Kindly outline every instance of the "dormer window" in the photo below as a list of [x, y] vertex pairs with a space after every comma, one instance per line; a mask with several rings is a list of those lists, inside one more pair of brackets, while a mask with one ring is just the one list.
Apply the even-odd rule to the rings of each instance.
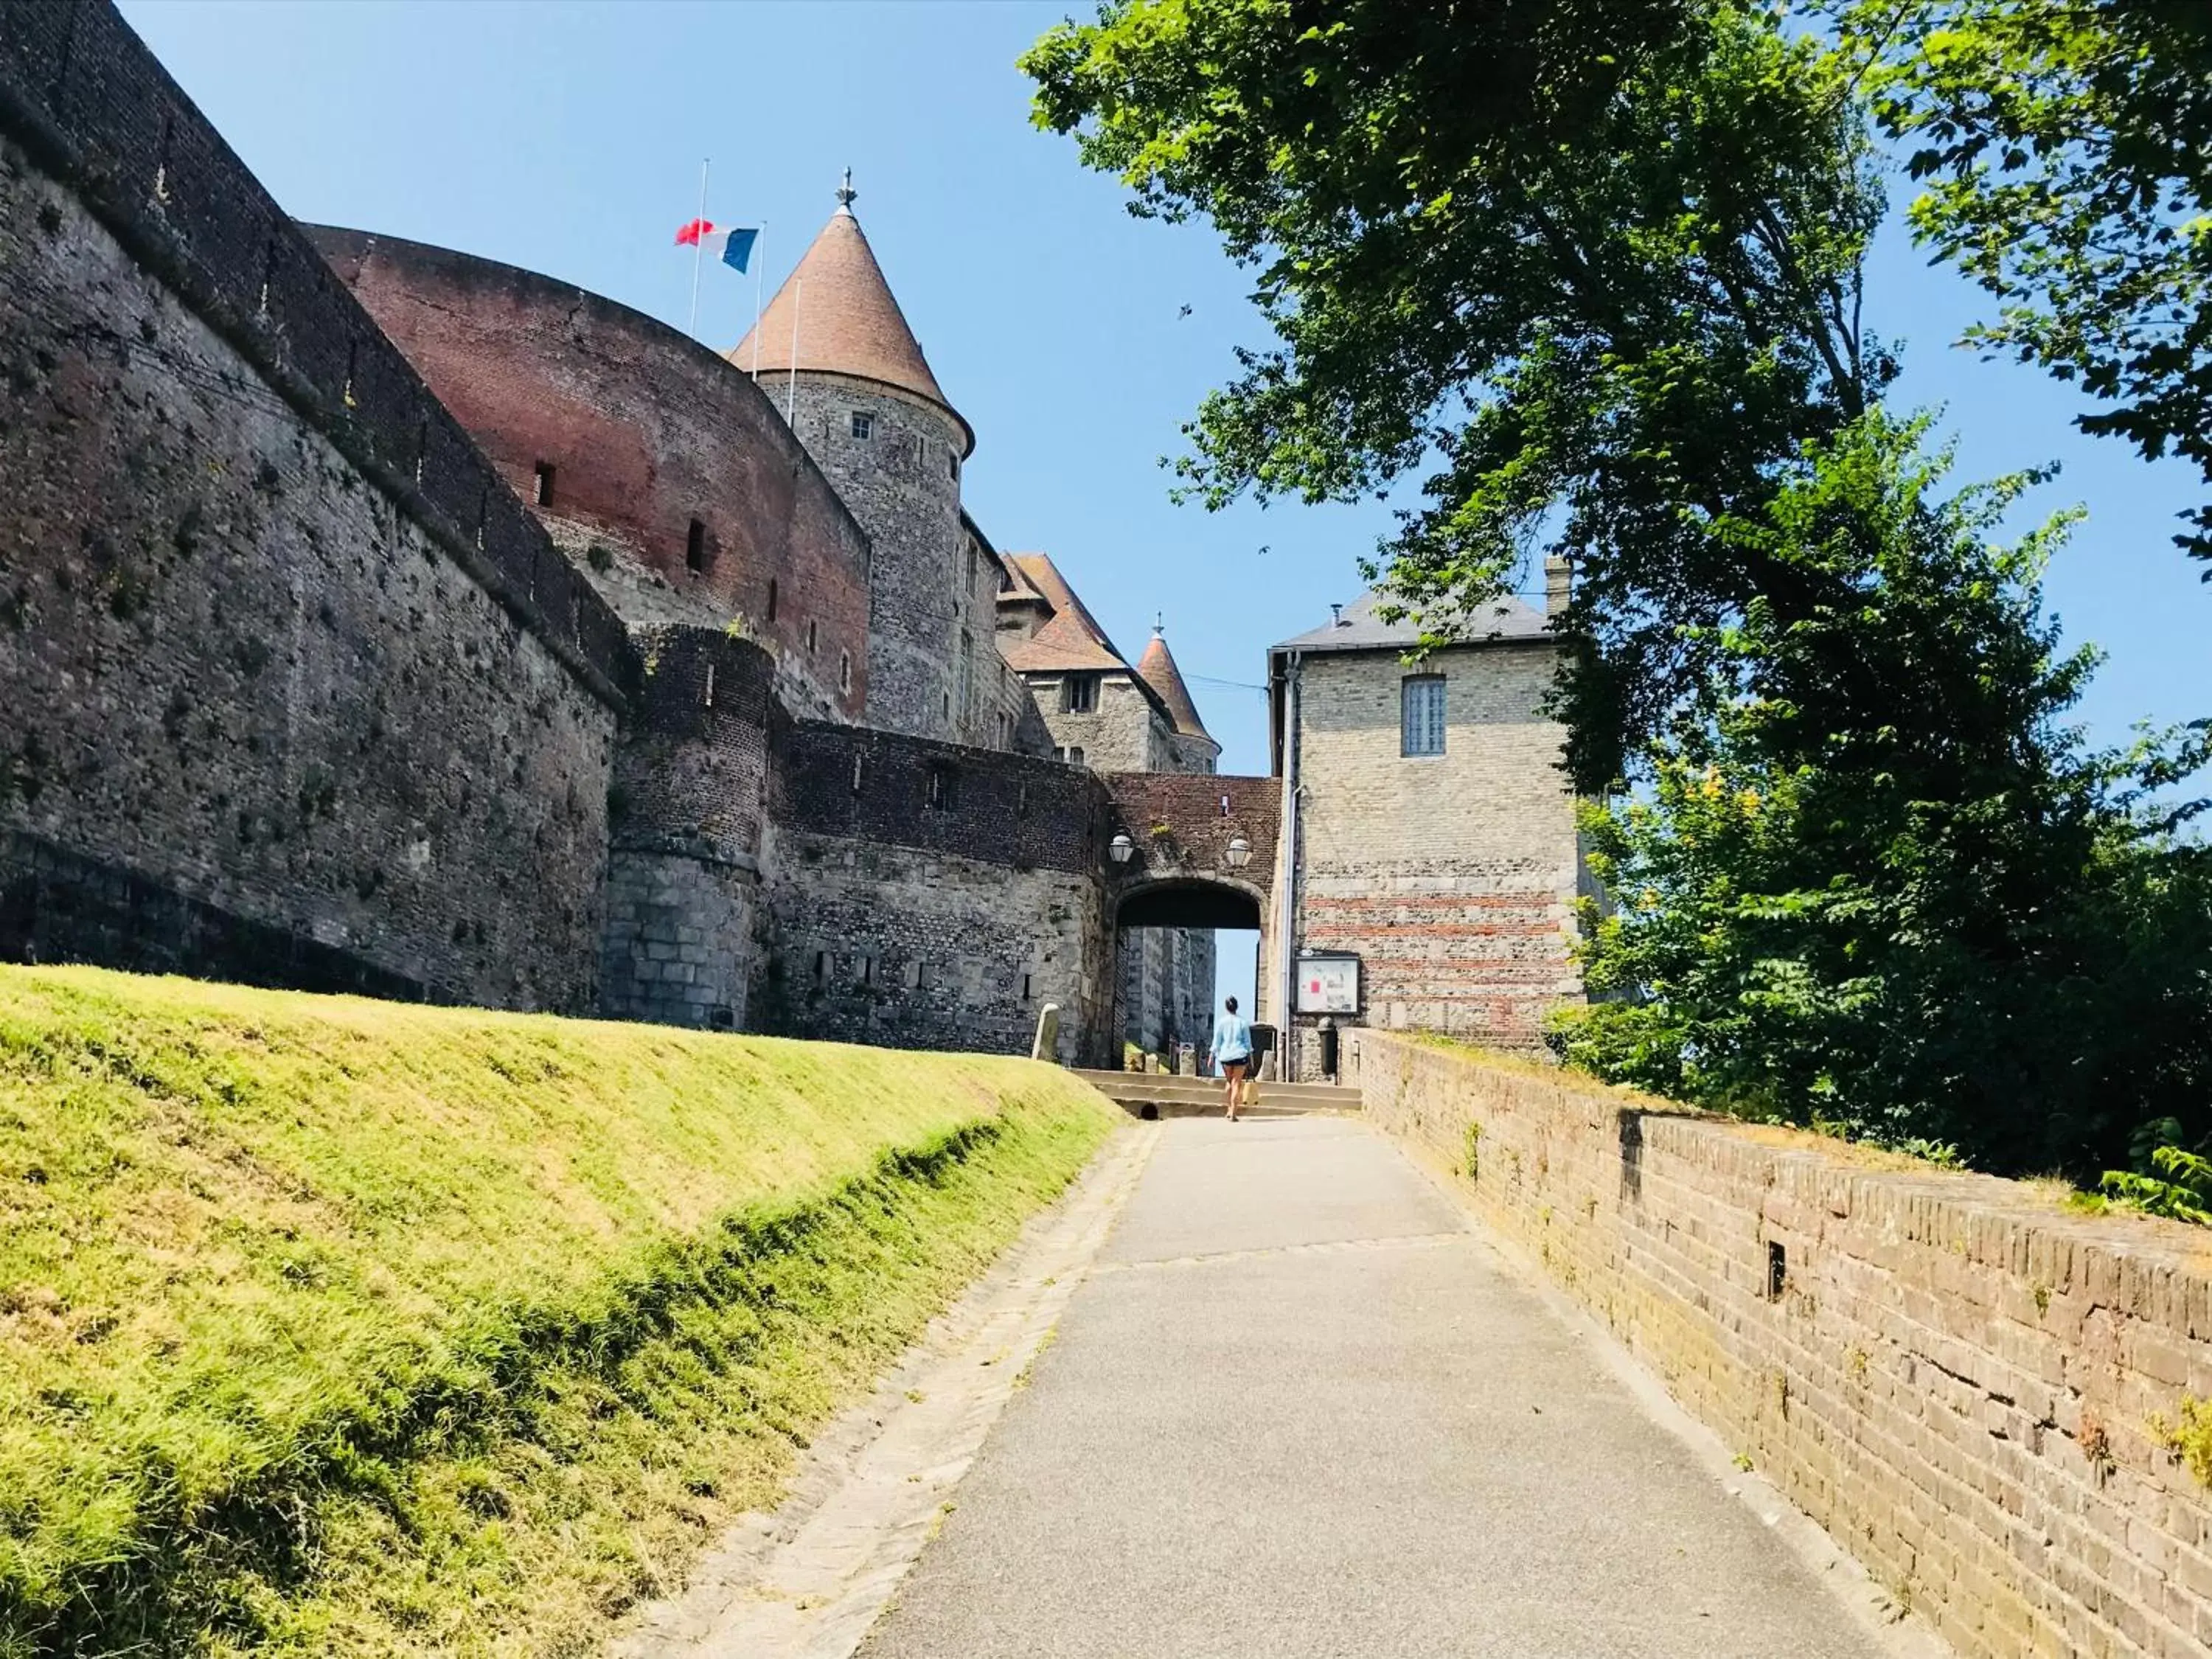
[[1065, 713], [1090, 713], [1096, 708], [1099, 677], [1096, 674], [1067, 674], [1061, 682], [1060, 710]]
[[854, 439], [865, 441], [872, 439], [874, 417], [872, 414], [865, 411], [854, 410], [850, 413], [850, 433]]

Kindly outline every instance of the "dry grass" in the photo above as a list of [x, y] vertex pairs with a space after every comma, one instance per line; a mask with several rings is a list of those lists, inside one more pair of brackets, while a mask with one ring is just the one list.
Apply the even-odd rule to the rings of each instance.
[[1066, 1074], [1020, 1060], [910, 1054], [283, 994], [73, 969], [0, 969], [0, 1656], [85, 1651], [520, 1654], [583, 1651], [631, 1600], [664, 1587], [722, 1518], [768, 1499], [807, 1429], [860, 1389], [1083, 1163], [1121, 1115]]

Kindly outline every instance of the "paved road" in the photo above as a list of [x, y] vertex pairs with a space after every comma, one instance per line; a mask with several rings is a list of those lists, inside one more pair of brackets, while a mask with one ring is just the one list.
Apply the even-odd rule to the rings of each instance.
[[1099, 1261], [957, 1492], [957, 1505], [862, 1649], [866, 1659], [1879, 1659], [1884, 1651], [1820, 1581], [1641, 1407], [1581, 1337], [1528, 1291], [1389, 1144], [1354, 1121], [1172, 1121]]

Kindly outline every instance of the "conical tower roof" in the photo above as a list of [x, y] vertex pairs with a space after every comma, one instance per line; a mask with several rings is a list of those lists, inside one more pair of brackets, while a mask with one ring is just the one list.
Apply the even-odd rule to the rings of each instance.
[[757, 324], [726, 357], [748, 373], [757, 367], [763, 379], [793, 368], [845, 375], [903, 390], [936, 404], [958, 422], [972, 453], [974, 431], [945, 398], [847, 200], [849, 187], [841, 194], [841, 204], [769, 304]]
[[1136, 670], [1139, 675], [1158, 695], [1170, 714], [1177, 734], [1213, 741], [1203, 725], [1183, 679], [1164, 640], [1163, 629], [1157, 625]]

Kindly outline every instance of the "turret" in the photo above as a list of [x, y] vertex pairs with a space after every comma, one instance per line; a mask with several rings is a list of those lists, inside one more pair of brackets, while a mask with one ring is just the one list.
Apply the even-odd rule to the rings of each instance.
[[993, 742], [999, 709], [983, 672], [991, 669], [999, 571], [961, 521], [960, 472], [974, 446], [974, 433], [942, 391], [890, 290], [853, 209], [849, 171], [836, 211], [729, 361], [757, 378], [872, 541], [866, 722], [898, 732], [984, 744]]

